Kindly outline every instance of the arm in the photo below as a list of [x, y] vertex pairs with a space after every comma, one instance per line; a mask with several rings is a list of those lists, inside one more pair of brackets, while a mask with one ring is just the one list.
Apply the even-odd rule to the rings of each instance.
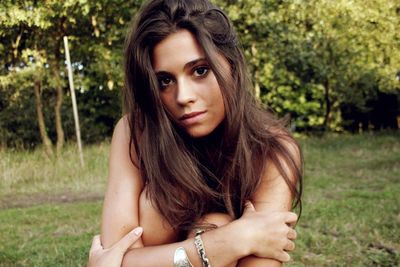
[[[106, 250], [114, 245], [130, 231], [139, 225], [139, 201], [140, 195], [143, 189], [143, 184], [140, 172], [131, 162], [129, 155], [130, 130], [126, 118], [122, 118], [117, 124], [115, 128], [111, 144], [108, 181], [103, 208], [101, 232], [101, 243]], [[183, 242], [160, 246], [149, 247], [143, 248], [143, 243], [140, 238], [133, 246], [137, 249], [132, 249], [124, 258], [123, 265], [128, 266], [172, 266], [174, 251], [180, 246], [185, 247], [187, 253], [195, 266], [200, 266], [200, 260], [194, 246], [194, 240], [190, 239]], [[230, 226], [229, 228], [225, 228], [218, 231], [214, 234], [204, 234], [203, 240], [207, 245], [211, 259], [215, 250], [215, 259], [218, 262], [221, 257], [216, 257], [220, 253], [227, 255], [233, 255], [228, 258], [223, 257], [221, 266], [246, 255], [233, 246], [227, 246], [224, 244], [229, 243], [227, 232], [234, 231], [235, 227]]]
[[[232, 224], [227, 225], [219, 228], [202, 234], [202, 239], [209, 259], [213, 267], [216, 266], [226, 266], [242, 257], [248, 254], [238, 242], [232, 242], [232, 236], [235, 236], [238, 240], [243, 239], [244, 234], [236, 230], [242, 226]], [[163, 266], [172, 267], [173, 265], [173, 259], [175, 250], [179, 247], [184, 247], [190, 261], [196, 267], [202, 266], [194, 244], [194, 238], [190, 238], [185, 241], [171, 244], [134, 249], [128, 252], [125, 256], [122, 266], [127, 267], [142, 267]]]
[[[139, 225], [138, 207], [139, 197], [143, 187], [143, 183], [138, 169], [132, 163], [129, 156], [129, 150], [130, 134], [127, 120], [124, 116], [116, 125], [112, 139], [109, 163], [109, 171], [107, 188], [103, 205], [101, 232], [101, 243], [105, 248], [109, 248], [134, 228]], [[141, 238], [135, 243], [135, 247], [141, 247], [142, 243]]]
[[[109, 248], [139, 224], [139, 198], [144, 186], [139, 171], [130, 160], [128, 151], [129, 145], [129, 129], [126, 119], [121, 119], [117, 125], [112, 139], [108, 182], [103, 210], [101, 241], [105, 249]], [[214, 267], [225, 266], [248, 255], [255, 254], [264, 257], [277, 258], [284, 262], [283, 247], [279, 248], [275, 243], [278, 238], [286, 239], [286, 234], [277, 235], [275, 229], [280, 225], [287, 225], [284, 223], [296, 221], [296, 215], [291, 213], [277, 213], [274, 217], [268, 214], [249, 211], [239, 219], [223, 227], [204, 233], [202, 237], [209, 259]], [[164, 245], [143, 247], [143, 243], [136, 246], [124, 255], [122, 266], [172, 266], [175, 249], [181, 246], [185, 248], [189, 258], [195, 266], [201, 266], [200, 260], [195, 249], [193, 238], [181, 242]], [[151, 228], [146, 228], [147, 225], [141, 225], [144, 229], [144, 236], [146, 232], [156, 235]]]
[[[261, 183], [259, 187], [252, 197], [252, 201], [257, 211], [267, 212], [284, 211], [289, 211], [291, 208], [293, 198], [288, 186], [276, 167], [271, 164], [267, 164], [267, 167], [264, 172]], [[254, 256], [250, 256], [243, 259], [239, 262], [238, 266], [243, 267], [251, 267], [266, 266], [277, 267], [282, 266], [282, 262], [273, 259], [261, 258]], [[300, 153], [296, 145], [288, 143], [285, 144], [299, 166], [301, 161]], [[284, 163], [282, 167], [286, 167]], [[293, 248], [294, 250], [294, 243]]]
[[[260, 257], [267, 257], [279, 259], [281, 261], [287, 261], [286, 254], [283, 250], [285, 248], [287, 237], [287, 224], [296, 222], [297, 218], [296, 214], [289, 212], [276, 212], [272, 213], [256, 212], [252, 204], [249, 202], [246, 207], [242, 217], [219, 228], [202, 233], [203, 242], [211, 265], [215, 267], [226, 266], [248, 255], [254, 254]], [[198, 255], [194, 245], [194, 239], [190, 238], [182, 242], [165, 245], [148, 247], [133, 249], [125, 255], [122, 266], [126, 267], [131, 266], [139, 267], [156, 266], [173, 266], [173, 254], [177, 247], [184, 247], [190, 260], [195, 267], [202, 266]]]
[[136, 228], [125, 236], [119, 241], [110, 248], [104, 249], [101, 244], [99, 235], [95, 236], [93, 239], [92, 245], [89, 254], [89, 259], [87, 267], [120, 267], [121, 265], [124, 253], [128, 250], [130, 246], [140, 238], [142, 231], [140, 227]]

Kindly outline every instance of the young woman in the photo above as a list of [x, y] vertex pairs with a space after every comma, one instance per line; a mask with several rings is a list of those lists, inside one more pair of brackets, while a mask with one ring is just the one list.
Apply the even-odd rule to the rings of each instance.
[[144, 229], [142, 236], [123, 257], [122, 266], [190, 266], [189, 262], [195, 266], [278, 266], [290, 259], [287, 252], [293, 250], [296, 233], [291, 227], [297, 220], [297, 216], [288, 210], [300, 203], [302, 169], [302, 161], [299, 147], [280, 121], [267, 112], [261, 109], [251, 94], [251, 84], [246, 69], [245, 61], [235, 32], [224, 12], [206, 0], [154, 0], [146, 3], [140, 10], [126, 43], [125, 58], [126, 85], [123, 97], [126, 115], [118, 122], [112, 138], [108, 182], [103, 211], [101, 242], [104, 248], [109, 248], [135, 227], [140, 226]]

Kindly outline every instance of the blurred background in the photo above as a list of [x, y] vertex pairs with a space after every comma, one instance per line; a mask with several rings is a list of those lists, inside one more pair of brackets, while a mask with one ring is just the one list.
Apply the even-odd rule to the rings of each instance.
[[[242, 0], [238, 1], [214, 1], [227, 12], [236, 27], [248, 61], [257, 97], [280, 116], [289, 116], [293, 130], [297, 132], [357, 132], [399, 128], [400, 62], [400, 3], [395, 0], [346, 1], [308, 0], [279, 1], [275, 0]], [[6, 147], [31, 148], [43, 143], [49, 146], [53, 143], [60, 148], [65, 140], [74, 140], [75, 136], [64, 49], [63, 37], [68, 35], [84, 143], [93, 143], [109, 138], [115, 123], [121, 115], [120, 91], [123, 86], [123, 49], [124, 39], [131, 21], [142, 0], [125, 1], [117, 0], [90, 1], [84, 0], [51, 1], [14, 1], [2, 0], [0, 6], [0, 146]]]
[[[288, 118], [292, 129], [302, 146], [306, 163], [305, 168], [304, 210], [298, 228], [299, 237], [291, 266], [400, 266], [400, 140], [399, 136], [400, 114], [400, 0], [213, 0], [228, 14], [237, 30], [246, 56], [254, 87], [254, 93], [261, 103], [279, 116]], [[130, 24], [143, 0], [1, 0], [0, 5], [0, 266], [85, 266], [92, 235], [99, 233], [102, 199], [106, 183], [109, 142], [115, 124], [122, 114], [120, 93], [123, 86], [123, 45]], [[79, 162], [63, 39], [68, 36], [83, 143], [85, 163], [82, 167]]]

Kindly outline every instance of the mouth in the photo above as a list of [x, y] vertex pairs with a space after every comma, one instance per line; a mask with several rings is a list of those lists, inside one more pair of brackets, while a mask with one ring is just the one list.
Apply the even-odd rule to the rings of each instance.
[[202, 115], [206, 113], [206, 111], [202, 111], [198, 112], [193, 112], [185, 114], [179, 118], [180, 122], [184, 124], [184, 125], [188, 125], [193, 124], [197, 122], [201, 119]]
[[184, 120], [195, 117], [201, 114], [205, 113], [205, 111], [201, 111], [199, 112], [194, 112], [185, 114], [179, 118], [181, 119], [179, 120]]

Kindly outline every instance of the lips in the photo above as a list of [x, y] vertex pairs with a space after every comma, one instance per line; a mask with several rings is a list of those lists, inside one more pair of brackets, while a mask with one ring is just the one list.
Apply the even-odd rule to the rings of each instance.
[[187, 126], [191, 124], [197, 123], [203, 116], [206, 112], [207, 111], [200, 111], [198, 112], [193, 112], [185, 114], [178, 119], [181, 121], [182, 125], [183, 124]]
[[205, 111], [200, 111], [202, 112], [194, 112], [186, 114], [181, 117], [180, 116], [180, 120], [184, 120], [195, 117], [201, 114], [205, 113]]

